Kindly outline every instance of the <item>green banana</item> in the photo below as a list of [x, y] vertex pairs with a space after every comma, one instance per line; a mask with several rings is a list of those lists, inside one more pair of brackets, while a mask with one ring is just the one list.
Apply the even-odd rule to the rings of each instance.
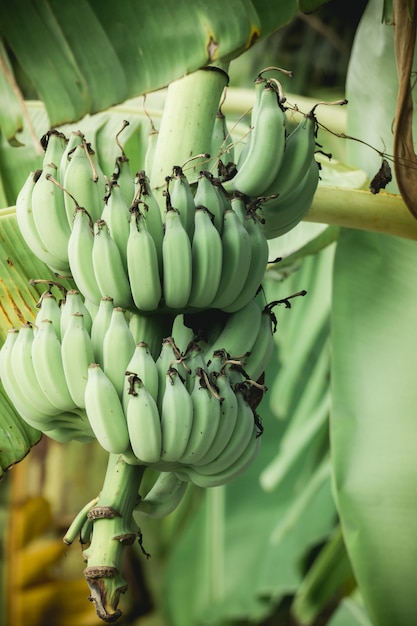
[[184, 379], [185, 385], [190, 394], [192, 392], [195, 386], [196, 372], [199, 370], [203, 370], [206, 368], [206, 364], [202, 347], [196, 341], [192, 341], [188, 345], [184, 353], [182, 353], [181, 363], [179, 366], [179, 370]]
[[226, 484], [234, 480], [242, 474], [256, 460], [259, 450], [261, 441], [256, 436], [254, 428], [252, 437], [239, 457], [227, 468], [218, 472], [211, 474], [202, 474], [200, 471], [201, 466], [189, 467], [184, 467], [180, 472], [176, 472], [177, 476], [189, 481], [202, 488], [210, 488]]
[[267, 239], [265, 235], [263, 225], [260, 218], [255, 214], [248, 214], [243, 222], [249, 236], [250, 264], [247, 275], [247, 279], [236, 299], [227, 305], [222, 307], [226, 312], [234, 312], [244, 307], [249, 300], [255, 296], [263, 280], [268, 262], [269, 250]]
[[118, 392], [112, 383], [97, 363], [91, 363], [88, 369], [88, 375], [85, 393], [85, 397], [86, 411], [89, 422], [99, 444], [110, 453], [121, 454], [129, 448], [129, 436], [126, 419]]
[[100, 219], [106, 222], [110, 235], [116, 244], [118, 248], [124, 268], [127, 270], [127, 243], [129, 235], [129, 224], [130, 218], [129, 205], [127, 204], [121, 189], [115, 179], [108, 182], [108, 191], [104, 200], [104, 207], [102, 211]]
[[67, 385], [62, 359], [61, 350], [61, 344], [59, 339], [50, 320], [42, 320], [34, 337], [32, 348], [32, 356], [35, 372], [40, 386], [46, 396], [53, 405], [57, 407], [58, 412], [65, 412], [74, 410], [76, 405], [72, 398]]
[[[64, 182], [66, 169], [68, 165], [72, 154], [77, 146], [81, 144], [85, 139], [84, 134], [79, 130], [70, 132], [68, 141], [64, 150], [61, 156], [59, 164], [59, 181]], [[70, 225], [72, 220], [69, 220]]]
[[162, 248], [163, 262], [163, 280], [162, 285], [163, 291], [164, 305], [170, 309], [182, 309], [186, 307], [190, 297], [192, 282], [192, 258], [191, 243], [187, 233], [182, 224], [179, 212], [168, 204], [165, 221], [165, 231]]
[[104, 296], [100, 301], [97, 313], [92, 324], [91, 331], [91, 337], [95, 358], [95, 362], [99, 364], [103, 368], [103, 349], [104, 337], [109, 327], [114, 309], [113, 300], [110, 296]]
[[260, 328], [257, 337], [249, 354], [245, 359], [244, 366], [245, 373], [254, 381], [258, 381], [260, 377], [265, 371], [274, 350], [274, 328], [273, 330], [274, 319], [273, 314], [267, 305], [262, 311]]
[[126, 367], [125, 377], [123, 391], [123, 406], [126, 412], [129, 396], [129, 392], [131, 388], [128, 376], [135, 375], [140, 379], [156, 403], [158, 399], [158, 387], [159, 383], [158, 368], [155, 361], [150, 352], [148, 345], [144, 342], [139, 342], [136, 346], [133, 354]]
[[48, 290], [43, 293], [38, 304], [35, 306], [39, 306], [39, 309], [36, 315], [34, 323], [36, 332], [42, 321], [46, 319], [50, 320], [59, 339], [61, 339], [61, 309], [54, 295]]
[[154, 127], [152, 122], [151, 129], [148, 135], [148, 139], [146, 147], [144, 162], [145, 170], [146, 172], [150, 173], [152, 170], [154, 159], [155, 150], [158, 139], [159, 131]]
[[25, 242], [34, 255], [48, 266], [53, 271], [57, 273], [68, 270], [68, 264], [66, 261], [61, 263], [56, 259], [55, 255], [50, 252], [44, 244], [41, 239], [34, 220], [32, 208], [32, 193], [36, 182], [41, 174], [41, 169], [36, 172], [31, 172], [19, 192], [16, 199], [16, 219], [21, 234]]
[[219, 232], [215, 226], [210, 212], [204, 206], [197, 206], [195, 213], [195, 228], [192, 243], [192, 283], [191, 290], [187, 306], [204, 309], [209, 308], [217, 292], [222, 274], [222, 241]]
[[165, 462], [175, 462], [180, 460], [185, 451], [188, 442], [192, 427], [193, 417], [193, 406], [191, 398], [181, 378], [177, 369], [171, 367], [166, 374], [166, 380], [165, 389], [162, 400], [161, 413], [162, 447], [161, 456], [161, 460]]
[[223, 183], [225, 190], [230, 193], [238, 191], [250, 197], [257, 197], [262, 195], [275, 179], [283, 161], [286, 141], [286, 114], [279, 95], [273, 83], [267, 81], [262, 91], [256, 112], [248, 150], [244, 159], [235, 176]]
[[157, 252], [154, 240], [148, 229], [147, 222], [141, 212], [135, 211], [131, 213], [130, 224], [130, 231], [127, 243], [127, 268], [132, 296], [135, 306], [140, 311], [153, 311], [157, 309], [162, 296], [162, 290], [160, 278], [160, 270]]
[[138, 460], [145, 464], [160, 462], [162, 442], [161, 421], [157, 405], [153, 397], [141, 379], [134, 374], [127, 375], [127, 379], [129, 386], [126, 414], [130, 443], [133, 452]]
[[96, 280], [102, 297], [108, 295], [113, 298], [115, 306], [126, 308], [133, 307], [133, 303], [128, 276], [124, 268], [122, 259], [120, 253], [116, 244], [111, 237], [106, 222], [99, 220], [94, 225], [94, 237], [92, 253], [93, 267]]
[[234, 162], [234, 145], [227, 126], [226, 118], [221, 109], [219, 108], [215, 118], [211, 140], [210, 154], [212, 162], [210, 169], [216, 168], [216, 170], [220, 175], [221, 163], [225, 165]]
[[190, 395], [192, 401], [193, 413], [192, 426], [187, 445], [183, 454], [180, 459], [181, 463], [186, 464], [192, 464], [199, 463], [208, 451], [216, 436], [219, 425], [220, 417], [220, 398], [210, 383], [207, 374], [201, 368], [197, 368], [195, 379], [194, 387]]
[[[66, 292], [65, 299], [60, 308], [60, 336], [61, 341], [64, 336], [68, 325], [74, 313], [81, 313], [83, 316], [83, 324], [89, 334], [91, 333], [92, 323], [92, 318], [90, 313], [85, 304], [80, 292], [74, 288]], [[47, 320], [51, 318], [46, 315]]]
[[160, 353], [155, 362], [158, 370], [158, 399], [157, 403], [160, 410], [161, 409], [163, 396], [165, 391], [165, 387], [167, 379], [167, 373], [174, 364], [179, 364], [182, 360], [182, 356], [175, 343], [173, 337], [167, 337], [163, 339]]
[[260, 214], [264, 220], [263, 229], [266, 238], [270, 239], [281, 236], [296, 226], [303, 218], [310, 208], [319, 182], [319, 167], [316, 161], [313, 159], [304, 177], [293, 191], [287, 195], [278, 203], [279, 197], [275, 200], [267, 202], [261, 206]]
[[104, 336], [103, 343], [103, 371], [113, 384], [119, 395], [122, 400], [125, 374], [128, 364], [135, 350], [135, 342], [128, 323], [124, 309], [120, 307], [114, 307], [108, 328]]
[[213, 222], [220, 235], [223, 229], [223, 218], [227, 205], [227, 201], [219, 187], [218, 182], [209, 171], [201, 171], [197, 182], [197, 186], [194, 198], [195, 207], [204, 206], [213, 216]]
[[171, 205], [178, 211], [183, 225], [191, 241], [193, 237], [194, 231], [195, 205], [194, 196], [187, 178], [184, 174], [180, 166], [174, 166], [171, 178], [172, 183], [170, 185], [170, 197]]
[[193, 331], [190, 327], [186, 326], [184, 322], [184, 314], [180, 314], [175, 316], [172, 326], [171, 334], [174, 340], [176, 345], [181, 353], [185, 353], [189, 344], [195, 339], [195, 335]]
[[84, 208], [89, 214], [93, 222], [99, 220], [101, 216], [105, 194], [105, 179], [97, 160], [96, 156], [90, 144], [83, 140], [80, 144], [76, 146], [71, 154], [69, 155], [70, 159], [66, 167], [64, 179], [62, 183], [64, 188], [69, 193], [64, 193], [64, 200], [68, 221], [71, 223], [74, 210], [72, 196], [75, 198], [77, 205]]
[[94, 362], [94, 353], [91, 338], [85, 323], [83, 313], [79, 312], [74, 312], [71, 316], [61, 343], [61, 352], [63, 368], [67, 385], [72, 399], [75, 405], [80, 408], [85, 408], [85, 390], [87, 382], [89, 364]]
[[232, 210], [236, 213], [243, 224], [245, 223], [245, 219], [247, 215], [247, 198], [242, 194], [238, 193], [234, 193], [230, 201]]
[[136, 175], [137, 184], [139, 188], [135, 199], [131, 206], [131, 211], [140, 208], [146, 222], [147, 228], [154, 241], [156, 251], [157, 255], [160, 274], [162, 273], [162, 245], [164, 234], [164, 230], [162, 214], [162, 210], [155, 196], [152, 191], [149, 179], [146, 175], [144, 171], [139, 171]]
[[176, 476], [174, 472], [160, 472], [152, 487], [142, 499], [141, 497], [134, 510], [139, 513], [155, 519], [162, 519], [174, 511], [178, 507], [182, 500], [187, 489], [187, 484]]
[[93, 224], [90, 216], [84, 208], [80, 207], [76, 207], [73, 219], [72, 230], [68, 242], [68, 252], [70, 271], [74, 281], [84, 297], [94, 303], [98, 304], [102, 296], [95, 276], [93, 262], [93, 247], [94, 243]]
[[123, 153], [123, 154], [117, 157], [115, 163], [115, 168], [112, 175], [111, 180], [116, 181], [120, 188], [126, 204], [129, 207], [132, 201], [134, 194], [134, 177], [131, 170], [129, 158]]
[[154, 359], [157, 359], [160, 353], [163, 339], [166, 335], [170, 333], [172, 324], [172, 315], [145, 315], [138, 311], [130, 314], [129, 326], [136, 344], [140, 342], [144, 342], [149, 345], [149, 349]]
[[212, 308], [222, 309], [233, 303], [243, 290], [247, 281], [251, 262], [251, 250], [249, 233], [241, 222], [236, 212], [232, 210], [227, 210], [224, 215], [224, 221], [222, 237], [222, 256], [223, 254], [222, 272], [217, 292], [211, 304]]

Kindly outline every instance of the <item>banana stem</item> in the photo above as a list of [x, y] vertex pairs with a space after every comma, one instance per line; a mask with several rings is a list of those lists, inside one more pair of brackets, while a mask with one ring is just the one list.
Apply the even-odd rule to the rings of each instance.
[[91, 592], [90, 600], [94, 603], [97, 614], [102, 620], [108, 622], [115, 621], [121, 615], [121, 611], [117, 608], [121, 594], [126, 591], [127, 585], [121, 573], [121, 565], [124, 548], [128, 545], [132, 545], [138, 538], [141, 542], [141, 534], [133, 519], [133, 511], [137, 501], [140, 483], [146, 466], [128, 464], [121, 455], [110, 454], [103, 486], [96, 505], [89, 511], [88, 518], [93, 521], [92, 538], [90, 546], [84, 551], [83, 555], [87, 562], [84, 574]]
[[[176, 165], [183, 166], [190, 158], [210, 152], [211, 139], [215, 118], [224, 89], [228, 82], [227, 65], [220, 64], [206, 67], [171, 83], [167, 90], [166, 99], [154, 155], [152, 170], [149, 175], [153, 188], [161, 190], [165, 187], [165, 179], [172, 174], [172, 168]], [[190, 182], [198, 176], [199, 171], [207, 166], [207, 157], [202, 157], [191, 160], [185, 167], [184, 172]]]

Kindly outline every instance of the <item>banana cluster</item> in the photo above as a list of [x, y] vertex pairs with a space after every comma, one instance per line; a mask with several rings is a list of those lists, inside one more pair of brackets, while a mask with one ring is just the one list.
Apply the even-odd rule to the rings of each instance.
[[285, 100], [280, 84], [275, 80], [266, 80], [260, 75], [256, 82], [256, 98], [251, 117], [251, 132], [237, 160], [236, 168], [224, 168], [221, 162], [219, 172], [223, 171], [222, 186], [228, 194], [242, 194], [258, 206], [258, 215], [263, 223], [263, 231], [267, 239], [279, 237], [295, 227], [302, 219], [310, 208], [319, 180], [319, 166], [314, 157], [316, 146], [317, 123], [314, 112], [315, 107], [307, 114], [303, 116], [294, 129], [290, 131], [286, 113]]
[[268, 306], [262, 309], [256, 298], [234, 313], [219, 312], [209, 318], [204, 314], [181, 314], [171, 318], [170, 335], [161, 341], [158, 334], [151, 352], [153, 331], [144, 315], [130, 313], [114, 304], [110, 297], [102, 298], [97, 309], [90, 312], [78, 290], [67, 291], [64, 301], [58, 302], [50, 290], [43, 294], [34, 323], [25, 323], [18, 329], [10, 329], [0, 352], [0, 375], [7, 393], [25, 421], [54, 439], [63, 442], [71, 440], [89, 441], [95, 438], [108, 453], [123, 454], [129, 463], [148, 465], [164, 472], [174, 472], [181, 481], [191, 481], [200, 486], [212, 486], [227, 482], [242, 472], [256, 457], [262, 428], [255, 409], [266, 389], [260, 380], [271, 355], [273, 347], [273, 316]]

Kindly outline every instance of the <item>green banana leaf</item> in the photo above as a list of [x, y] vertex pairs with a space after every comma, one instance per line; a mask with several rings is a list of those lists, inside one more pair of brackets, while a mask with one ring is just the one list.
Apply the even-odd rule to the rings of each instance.
[[[333, 359], [332, 370], [333, 408], [331, 419], [331, 438], [336, 499], [347, 549], [361, 594], [374, 626], [402, 625], [407, 626], [417, 623], [417, 606], [415, 600], [415, 568], [417, 560], [417, 505], [416, 501], [417, 469], [415, 446], [417, 439], [416, 407], [417, 398], [414, 374], [417, 368], [415, 311], [417, 294], [414, 282], [417, 257], [417, 243], [390, 236], [342, 229], [338, 238], [333, 281], [332, 334]], [[384, 148], [389, 155], [392, 150], [391, 126], [395, 108], [397, 82], [395, 68], [392, 27], [381, 23], [382, 2], [371, 0], [366, 10], [353, 47], [347, 85], [349, 103], [349, 132], [367, 143]], [[379, 168], [379, 157], [363, 144], [349, 146], [350, 161], [371, 174]]]
[[[174, 4], [168, 0], [145, 0], [139, 4], [133, 0], [122, 0], [116, 3], [108, 1], [79, 0], [76, 5], [53, 0], [47, 3], [42, 0], [18, 0], [2, 7], [0, 34], [3, 44], [13, 56], [18, 74], [24, 75], [29, 86], [45, 104], [52, 126], [77, 120], [89, 113], [100, 111], [133, 97], [154, 91], [167, 85], [174, 80], [203, 66], [235, 58], [260, 38], [281, 27], [293, 19], [298, 9], [296, 0], [273, 2], [242, 0], [204, 2], [200, 0], [179, 0]], [[21, 125], [21, 117], [13, 118], [10, 112], [21, 110], [21, 103], [10, 87], [7, 91], [8, 98], [2, 101], [3, 111], [0, 118], [6, 138], [14, 142]], [[9, 81], [15, 80], [5, 62], [3, 72]]]

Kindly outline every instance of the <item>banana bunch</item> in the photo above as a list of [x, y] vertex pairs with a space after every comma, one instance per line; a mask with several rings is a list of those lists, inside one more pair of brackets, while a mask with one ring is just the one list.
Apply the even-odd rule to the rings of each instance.
[[281, 236], [296, 226], [302, 219], [310, 208], [319, 180], [319, 166], [315, 160], [317, 122], [314, 114], [315, 106], [308, 114], [304, 115], [293, 130], [289, 130], [286, 114], [285, 99], [280, 84], [274, 79], [265, 80], [260, 74], [256, 82], [256, 97], [251, 116], [251, 133], [238, 158], [235, 173], [228, 168], [223, 175], [222, 184], [227, 193], [246, 196], [258, 209], [257, 213], [263, 224], [263, 231], [266, 238], [270, 239]]

